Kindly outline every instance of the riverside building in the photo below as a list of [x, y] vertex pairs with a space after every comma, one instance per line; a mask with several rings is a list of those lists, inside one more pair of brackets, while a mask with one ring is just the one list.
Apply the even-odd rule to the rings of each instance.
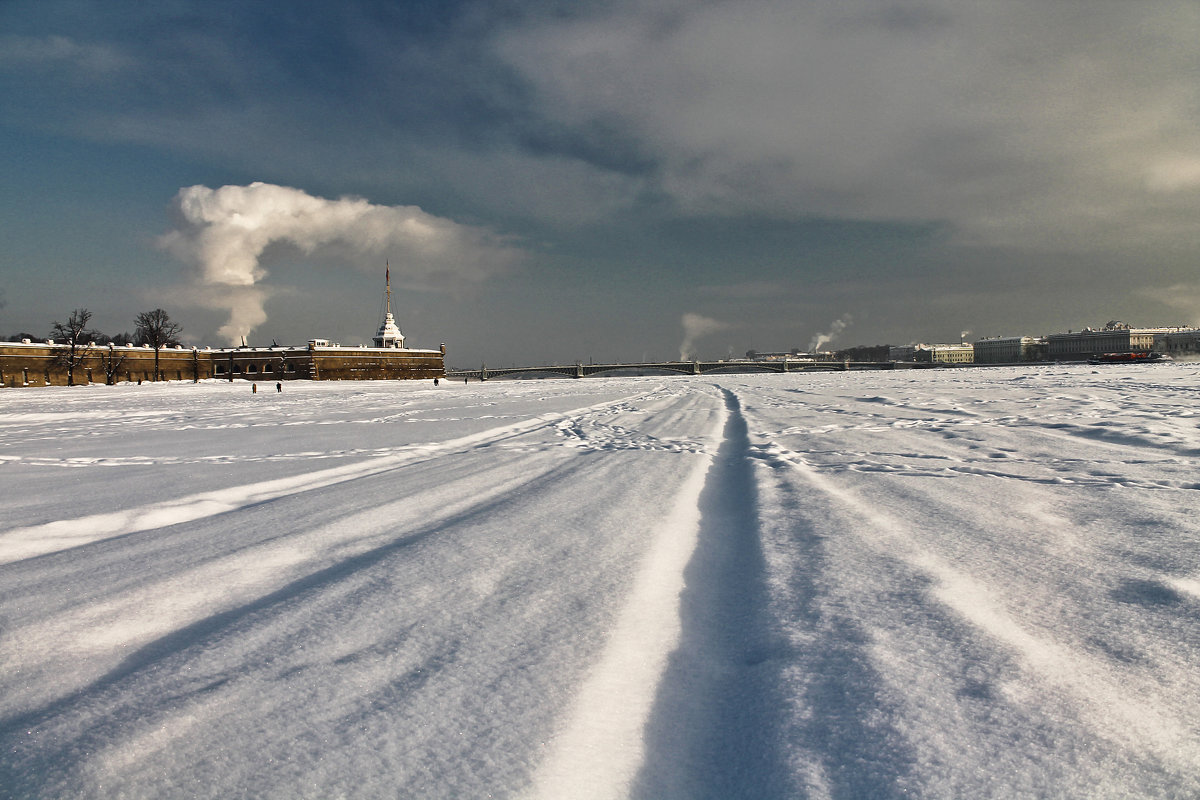
[[1156, 337], [1185, 332], [1192, 329], [1178, 327], [1135, 328], [1118, 321], [1111, 321], [1100, 329], [1085, 328], [1081, 331], [1047, 335], [1047, 359], [1051, 361], [1085, 360], [1093, 356], [1111, 353], [1149, 352], [1155, 349]]

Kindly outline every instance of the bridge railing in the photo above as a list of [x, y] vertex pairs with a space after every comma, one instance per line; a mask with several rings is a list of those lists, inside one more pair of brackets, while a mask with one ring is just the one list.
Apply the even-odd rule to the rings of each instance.
[[602, 375], [620, 371], [640, 371], [696, 375], [719, 371], [732, 372], [782, 372], [893, 369], [895, 364], [888, 362], [808, 361], [791, 360], [777, 361], [727, 360], [723, 361], [688, 361], [600, 364], [546, 365], [500, 368], [489, 368], [485, 365], [473, 370], [446, 370], [446, 379], [485, 380], [523, 374], [540, 374], [579, 378]]

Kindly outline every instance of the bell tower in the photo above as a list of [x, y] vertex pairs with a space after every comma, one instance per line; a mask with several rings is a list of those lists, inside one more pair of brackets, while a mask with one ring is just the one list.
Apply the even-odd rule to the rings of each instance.
[[384, 319], [373, 340], [374, 346], [380, 348], [404, 348], [404, 336], [396, 324], [390, 306], [391, 291], [390, 286], [390, 263], [386, 263], [385, 272], [386, 302], [386, 311]]

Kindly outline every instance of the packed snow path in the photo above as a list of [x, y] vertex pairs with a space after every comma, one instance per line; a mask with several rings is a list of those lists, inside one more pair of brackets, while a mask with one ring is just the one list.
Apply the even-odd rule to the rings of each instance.
[[1015, 797], [1200, 797], [1200, 630], [1200, 413], [1194, 410], [1200, 374], [1188, 364], [449, 384], [287, 384], [283, 395], [222, 383], [0, 391], [0, 480], [6, 491], [0, 527], [0, 797]]

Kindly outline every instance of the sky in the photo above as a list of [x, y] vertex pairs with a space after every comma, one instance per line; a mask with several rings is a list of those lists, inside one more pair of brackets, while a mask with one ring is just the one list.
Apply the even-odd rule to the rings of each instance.
[[1122, 320], [1135, 325], [1200, 324], [1200, 6], [1191, 0], [937, 0], [893, 3], [863, 0], [384, 2], [312, 2], [1, 0], [0, 5], [0, 334], [47, 334], [52, 323], [85, 306], [106, 334], [130, 330], [137, 312], [163, 307], [194, 344], [301, 344], [314, 336], [352, 344], [368, 341], [382, 320], [385, 270], [391, 269], [393, 312], [412, 347], [448, 346], [447, 364], [460, 366], [717, 358], [766, 351], [1051, 333]]

